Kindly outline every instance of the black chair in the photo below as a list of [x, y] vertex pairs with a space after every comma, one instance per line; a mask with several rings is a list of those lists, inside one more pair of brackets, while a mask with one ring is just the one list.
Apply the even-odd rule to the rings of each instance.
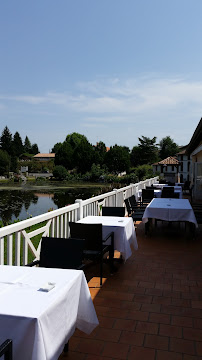
[[138, 221], [142, 221], [142, 219], [144, 211], [145, 207], [144, 209], [141, 205], [132, 206], [130, 202], [130, 198], [124, 200], [128, 214], [129, 217], [133, 217], [132, 218], [134, 222]]
[[175, 196], [174, 191], [174, 187], [169, 187], [165, 186], [167, 187], [163, 187], [161, 195], [161, 198], [174, 198]]
[[84, 269], [84, 264], [82, 263], [83, 259], [83, 253], [85, 241], [84, 239], [62, 238], [46, 237], [42, 237], [41, 246], [40, 256], [40, 260], [33, 261], [33, 262], [28, 264], [27, 266], [39, 265], [39, 267], [53, 268], [74, 269]]
[[[70, 222], [70, 232], [72, 237], [77, 238], [81, 238], [81, 237], [85, 239], [84, 251], [83, 253], [84, 259], [86, 259], [94, 261], [98, 261], [100, 264], [100, 286], [102, 286], [103, 268], [103, 257], [105, 253], [109, 252], [109, 262], [111, 274], [113, 271], [114, 245], [114, 232], [109, 233], [105, 239], [103, 239], [102, 224], [86, 224], [80, 223]], [[110, 238], [110, 243], [106, 243]]]
[[198, 224], [202, 224], [202, 204], [198, 203], [192, 203], [192, 207], [196, 218]]
[[124, 217], [125, 215], [125, 207], [102, 207], [102, 216], [113, 216]]
[[[52, 268], [74, 269], [78, 270], [82, 270], [85, 268], [85, 264], [83, 264], [83, 255], [85, 240], [76, 238], [64, 238], [46, 237], [42, 237], [41, 246], [40, 256], [40, 260], [36, 260], [26, 265], [29, 266], [33, 266], [38, 265], [39, 267]], [[65, 353], [68, 352], [69, 347], [69, 343], [66, 343], [63, 350]]]
[[135, 195], [133, 195], [128, 198], [132, 209], [136, 210], [140, 210], [144, 211], [146, 207], [147, 206], [140, 201], [136, 201]]
[[147, 204], [151, 202], [151, 201], [154, 197], [154, 189], [142, 189], [142, 203], [143, 203]]
[[0, 346], [0, 357], [4, 356], [4, 360], [12, 360], [13, 356], [12, 355], [12, 340], [8, 339], [4, 341]]

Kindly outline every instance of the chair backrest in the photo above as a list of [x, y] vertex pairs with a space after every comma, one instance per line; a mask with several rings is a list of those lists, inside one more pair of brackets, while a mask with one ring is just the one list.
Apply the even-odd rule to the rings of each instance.
[[71, 222], [69, 223], [70, 229], [71, 237], [76, 238], [81, 238], [85, 239], [84, 250], [88, 250], [101, 251], [102, 249], [102, 224], [87, 224]]
[[62, 238], [46, 237], [42, 237], [40, 257], [40, 267], [53, 268], [76, 269], [81, 266], [82, 263], [85, 240], [80, 238], [79, 239], [75, 238]]
[[142, 189], [142, 201], [152, 200], [154, 197], [154, 189]]
[[153, 190], [157, 189], [158, 189], [158, 188], [152, 185], [150, 186], [146, 186], [146, 189], [155, 189]]
[[125, 198], [127, 199], [124, 199], [124, 204], [125, 202], [127, 212], [130, 217], [131, 211], [132, 213], [131, 206], [131, 205], [129, 201], [129, 198]]
[[135, 196], [136, 195], [133, 195], [128, 198], [129, 200], [130, 205], [134, 207], [138, 206], [137, 205], [137, 202]]
[[174, 187], [169, 187], [165, 186], [167, 187], [163, 187], [161, 195], [162, 198], [169, 198], [174, 197]]
[[125, 215], [125, 207], [102, 207], [102, 216], [115, 216], [124, 217]]
[[0, 346], [0, 356], [1, 358], [4, 354], [4, 359], [7, 360], [12, 360], [13, 356], [12, 358], [12, 340], [10, 339], [8, 339], [4, 341]]

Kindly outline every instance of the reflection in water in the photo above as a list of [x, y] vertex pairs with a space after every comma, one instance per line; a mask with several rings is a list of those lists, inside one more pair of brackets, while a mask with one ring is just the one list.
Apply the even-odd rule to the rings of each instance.
[[91, 188], [65, 189], [55, 188], [57, 189], [46, 190], [17, 190], [0, 190], [0, 218], [3, 222], [4, 226], [11, 222], [17, 219], [22, 220], [48, 212], [51, 209], [55, 210], [55, 209], [63, 207], [69, 204], [73, 204], [76, 199], [87, 199], [93, 196], [97, 195], [101, 193], [101, 188]]

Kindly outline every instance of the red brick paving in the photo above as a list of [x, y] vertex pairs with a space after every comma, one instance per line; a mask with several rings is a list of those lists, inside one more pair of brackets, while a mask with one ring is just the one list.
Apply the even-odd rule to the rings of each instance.
[[92, 297], [99, 321], [99, 325], [89, 336], [77, 330], [70, 340], [69, 353], [60, 355], [60, 360], [66, 359], [83, 360], [112, 360], [116, 359], [127, 360], [202, 360], [202, 228], [197, 229], [196, 238], [192, 239], [183, 227], [179, 228], [173, 224], [169, 227], [159, 222], [150, 237], [144, 234], [144, 224], [138, 223], [136, 231], [139, 248], [125, 263], [116, 265], [118, 270], [112, 277], [108, 272], [108, 266], [104, 269], [106, 279], [102, 288], [98, 289], [99, 281], [99, 274], [95, 274], [96, 269], [92, 269], [92, 274], [86, 274]]

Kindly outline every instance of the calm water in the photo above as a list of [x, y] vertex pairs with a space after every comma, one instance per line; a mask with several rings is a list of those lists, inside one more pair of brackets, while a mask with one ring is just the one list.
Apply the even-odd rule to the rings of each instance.
[[85, 188], [86, 187], [74, 188], [64, 188], [56, 187], [58, 188], [36, 187], [33, 189], [27, 189], [22, 187], [18, 189], [14, 188], [13, 189], [9, 188], [0, 188], [0, 218], [5, 225], [17, 219], [21, 220], [25, 220], [31, 216], [36, 216], [46, 212], [51, 209], [57, 209], [65, 206], [69, 204], [73, 204], [75, 201], [75, 199], [86, 199], [104, 192], [102, 188], [96, 187], [95, 188], [91, 187]]

